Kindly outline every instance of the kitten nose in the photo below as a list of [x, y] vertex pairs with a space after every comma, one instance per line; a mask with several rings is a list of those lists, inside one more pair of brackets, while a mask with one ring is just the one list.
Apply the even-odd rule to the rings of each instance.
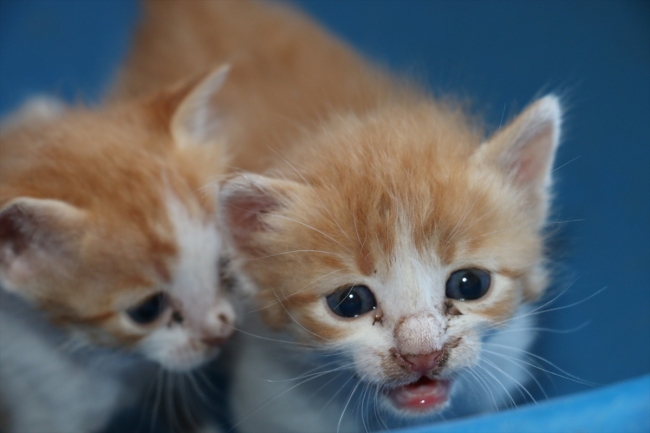
[[234, 332], [235, 320], [235, 313], [229, 302], [223, 302], [218, 305], [214, 306], [208, 313], [205, 324], [204, 331], [204, 336], [202, 340], [205, 344], [213, 346], [220, 346], [224, 344]]
[[442, 360], [443, 356], [444, 350], [438, 350], [427, 354], [419, 355], [402, 355], [402, 358], [408, 363], [411, 370], [422, 374], [426, 374], [437, 367]]

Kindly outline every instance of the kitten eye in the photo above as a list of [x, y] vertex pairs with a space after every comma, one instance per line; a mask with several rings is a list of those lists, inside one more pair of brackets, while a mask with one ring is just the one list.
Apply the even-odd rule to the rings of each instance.
[[157, 320], [167, 307], [167, 299], [163, 293], [158, 293], [147, 299], [137, 306], [127, 310], [129, 317], [135, 322], [139, 324], [149, 324]]
[[478, 299], [485, 295], [490, 286], [491, 280], [490, 274], [484, 270], [476, 268], [470, 268], [454, 271], [446, 282], [446, 297], [448, 298], [462, 301]]
[[334, 313], [340, 316], [349, 318], [353, 317], [357, 317], [370, 311], [376, 309], [376, 301], [373, 294], [368, 287], [361, 285], [356, 285], [340, 290], [326, 297], [330, 308]]

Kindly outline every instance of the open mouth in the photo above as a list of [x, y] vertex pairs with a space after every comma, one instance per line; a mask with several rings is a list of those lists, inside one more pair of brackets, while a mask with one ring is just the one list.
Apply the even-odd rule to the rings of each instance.
[[451, 380], [433, 379], [424, 376], [415, 382], [392, 389], [386, 393], [392, 403], [396, 408], [404, 411], [425, 413], [438, 409], [448, 401], [451, 387]]

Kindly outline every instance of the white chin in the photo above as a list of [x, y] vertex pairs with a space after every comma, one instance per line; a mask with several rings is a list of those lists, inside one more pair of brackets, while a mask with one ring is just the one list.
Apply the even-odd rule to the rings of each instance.
[[184, 353], [179, 356], [171, 357], [167, 357], [163, 359], [156, 359], [155, 361], [162, 366], [165, 370], [173, 372], [179, 372], [179, 373], [191, 371], [204, 365], [215, 358], [220, 353], [220, 349], [214, 349], [208, 354], [200, 354]]

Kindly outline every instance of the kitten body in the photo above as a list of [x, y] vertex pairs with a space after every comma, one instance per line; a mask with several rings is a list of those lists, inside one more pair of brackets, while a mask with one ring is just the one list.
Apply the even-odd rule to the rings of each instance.
[[0, 371], [3, 432], [93, 432], [101, 430], [118, 410], [139, 401], [160, 382], [163, 369], [179, 374], [193, 370], [215, 357], [231, 334], [236, 317], [236, 296], [220, 286], [220, 263], [225, 253], [216, 223], [214, 199], [202, 189], [223, 172], [226, 159], [219, 141], [202, 142], [204, 124], [197, 126], [195, 119], [204, 115], [202, 100], [217, 90], [226, 72], [220, 69], [200, 83], [183, 83], [131, 102], [124, 102], [98, 109], [68, 108], [50, 99], [34, 99], [2, 124], [0, 137]]
[[[240, 340], [235, 362], [232, 407], [239, 432], [361, 431], [365, 427], [385, 429], [391, 418], [468, 414], [510, 405], [531, 375], [522, 359], [531, 341], [529, 305], [545, 291], [547, 274], [543, 248], [543, 229], [548, 211], [552, 161], [559, 139], [561, 109], [556, 96], [542, 98], [490, 138], [456, 105], [430, 98], [421, 89], [398, 82], [367, 63], [306, 18], [283, 8], [250, 2], [152, 2], [123, 77], [122, 91], [137, 89], [143, 78], [182, 75], [223, 60], [232, 64], [231, 76], [214, 102], [223, 133], [229, 137], [235, 167], [265, 174], [236, 174], [223, 183], [219, 197], [221, 221], [236, 254], [234, 263], [258, 289], [257, 303]], [[160, 69], [166, 57], [176, 59], [173, 67]]]

